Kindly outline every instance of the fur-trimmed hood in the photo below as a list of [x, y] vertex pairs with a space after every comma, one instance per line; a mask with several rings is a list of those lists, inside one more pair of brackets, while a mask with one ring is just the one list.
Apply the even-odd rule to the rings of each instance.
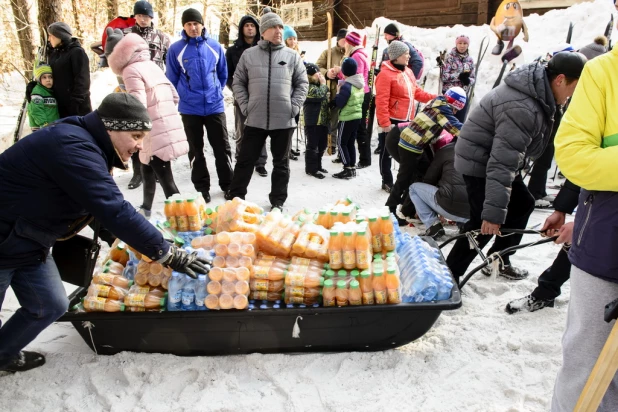
[[140, 35], [133, 33], [129, 33], [114, 47], [113, 52], [109, 55], [108, 60], [109, 66], [116, 75], [121, 75], [124, 68], [132, 63], [139, 61], [145, 61], [150, 60], [150, 53], [148, 44]]

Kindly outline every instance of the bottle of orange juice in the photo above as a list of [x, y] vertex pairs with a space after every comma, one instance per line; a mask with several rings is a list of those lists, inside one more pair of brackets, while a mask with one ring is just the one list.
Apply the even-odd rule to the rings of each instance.
[[344, 234], [342, 248], [343, 267], [348, 270], [356, 268], [356, 257], [355, 238], [354, 233], [350, 231], [346, 231]]
[[188, 198], [185, 204], [185, 211], [187, 216], [189, 231], [199, 231], [201, 228], [201, 220], [199, 214], [199, 209], [195, 198]]
[[174, 203], [173, 203], [172, 199], [166, 199], [164, 202], [164, 214], [172, 229], [175, 230], [178, 228], [175, 213]]
[[111, 299], [107, 299], [100, 297], [88, 296], [83, 299], [83, 306], [85, 311], [90, 312], [102, 311], [109, 312], [119, 312], [125, 310], [125, 305], [120, 301], [115, 300]]
[[360, 275], [360, 284], [362, 295], [362, 300], [364, 305], [374, 305], [374, 297], [371, 273], [367, 270], [363, 270]]
[[395, 242], [394, 227], [389, 215], [384, 213], [381, 217], [381, 226], [380, 224], [382, 235], [382, 245], [384, 251], [389, 252], [395, 250]]
[[341, 243], [342, 239], [341, 232], [337, 232], [335, 229], [330, 232], [330, 239], [328, 243], [328, 257], [330, 268], [335, 270], [343, 268], [343, 256], [341, 252]]
[[337, 287], [335, 293], [337, 306], [348, 306], [348, 291], [346, 282], [343, 280], [341, 280], [337, 282]]
[[356, 267], [360, 269], [368, 269], [370, 264], [371, 256], [371, 247], [369, 242], [368, 233], [366, 230], [365, 226], [361, 226], [359, 231], [357, 233], [355, 242], [356, 256]]
[[362, 304], [362, 293], [359, 282], [356, 280], [352, 280], [350, 284], [350, 288], [348, 292], [349, 296], [349, 304], [352, 306], [357, 306]]
[[178, 231], [183, 232], [189, 231], [189, 226], [187, 214], [185, 208], [185, 201], [182, 199], [175, 199], [175, 211], [177, 222]]
[[327, 222], [328, 224], [327, 228], [331, 228], [333, 227], [335, 223], [339, 221], [338, 217], [338, 213], [336, 209], [331, 209], [331, 210], [329, 213], [329, 218]]
[[377, 217], [369, 217], [369, 229], [371, 233], [371, 242], [373, 253], [382, 253], [381, 225], [381, 220], [379, 221]]
[[396, 304], [401, 303], [401, 299], [399, 289], [400, 284], [400, 280], [396, 273], [396, 269], [392, 266], [388, 268], [386, 277], [387, 299], [389, 304]]
[[375, 303], [378, 304], [387, 304], [387, 297], [386, 282], [385, 277], [382, 271], [377, 271], [379, 272], [374, 272], [373, 276], [372, 287], [373, 287]]
[[329, 279], [324, 282], [324, 286], [322, 294], [323, 294], [323, 307], [331, 307], [335, 306], [336, 302], [336, 292], [335, 287], [333, 281]]

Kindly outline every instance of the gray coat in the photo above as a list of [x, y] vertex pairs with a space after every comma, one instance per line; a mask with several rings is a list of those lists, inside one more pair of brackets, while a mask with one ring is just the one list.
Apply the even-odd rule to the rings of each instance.
[[276, 45], [264, 40], [259, 40], [258, 46], [246, 50], [242, 55], [234, 74], [233, 87], [234, 97], [242, 112], [247, 118], [245, 125], [266, 130], [272, 130], [292, 128], [296, 127], [295, 117], [299, 114], [307, 95], [308, 87], [308, 80], [305, 67], [299, 54], [295, 51], [282, 45]]
[[538, 62], [519, 67], [505, 78], [504, 83], [484, 96], [477, 107], [473, 110], [462, 129], [455, 148], [455, 169], [464, 175], [487, 178], [485, 200], [481, 219], [498, 224], [504, 224], [511, 193], [511, 185], [516, 175], [524, 165], [525, 158], [529, 157], [534, 160], [541, 155], [550, 139], [553, 126], [556, 104], [544, 66]]

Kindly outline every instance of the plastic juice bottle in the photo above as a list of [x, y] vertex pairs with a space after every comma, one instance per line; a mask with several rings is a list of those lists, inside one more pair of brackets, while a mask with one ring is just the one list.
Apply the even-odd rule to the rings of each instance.
[[91, 284], [88, 289], [87, 296], [107, 298], [114, 300], [122, 300], [126, 296], [127, 292], [126, 290], [118, 287], [112, 286], [95, 284]]
[[350, 276], [352, 280], [356, 280], [358, 281], [360, 277], [360, 272], [357, 270], [353, 270], [350, 272]]
[[349, 295], [349, 302], [351, 306], [355, 306], [363, 304], [362, 303], [362, 292], [360, 288], [360, 283], [356, 280], [352, 280], [350, 284], [350, 288], [348, 293]]
[[387, 252], [395, 250], [395, 242], [394, 227], [389, 215], [384, 213], [381, 217], [381, 228], [382, 236], [383, 250]]
[[316, 219], [315, 223], [324, 227], [326, 227], [327, 221], [327, 213], [325, 209], [320, 209], [316, 218]]
[[233, 307], [234, 301], [232, 296], [227, 294], [222, 294], [219, 298], [219, 304], [221, 309], [230, 309]]
[[106, 273], [106, 269], [103, 272], [98, 274], [93, 277], [92, 283], [117, 286], [126, 289], [130, 287], [131, 283], [129, 280], [121, 276], [115, 275], [110, 273]]
[[364, 305], [374, 305], [374, 296], [372, 282], [372, 278], [371, 273], [367, 270], [363, 270], [360, 275], [360, 284], [362, 295], [362, 301]]
[[225, 245], [227, 246], [230, 242], [230, 236], [229, 232], [221, 232], [216, 235], [215, 236], [215, 240], [216, 244], [220, 244]]
[[233, 257], [239, 257], [241, 254], [241, 245], [238, 243], [230, 243], [227, 248], [227, 252], [228, 256]]
[[335, 272], [332, 270], [330, 269], [326, 271], [324, 275], [325, 280], [334, 280], [335, 278]]
[[83, 305], [84, 309], [88, 312], [103, 312], [101, 311], [110, 312], [119, 312], [125, 310], [125, 305], [120, 301], [115, 300], [111, 299], [107, 299], [100, 297], [89, 296], [83, 299]]
[[336, 298], [337, 306], [347, 306], [348, 304], [348, 290], [346, 285], [346, 281], [341, 280], [337, 282], [337, 287], [335, 292]]
[[215, 309], [219, 309], [219, 299], [217, 295], [211, 295], [213, 294], [209, 295], [205, 298], [205, 304], [207, 308], [212, 310]]
[[124, 301], [124, 305], [132, 307], [142, 307], [148, 309], [155, 309], [163, 307], [165, 304], [165, 299], [158, 296], [155, 294], [150, 293], [146, 294], [129, 294], [125, 296]]
[[195, 198], [188, 198], [185, 204], [185, 211], [187, 215], [189, 230], [192, 231], [199, 231], [201, 228], [201, 220], [199, 214], [199, 210], [198, 206], [195, 201]]
[[250, 232], [245, 232], [247, 233], [243, 233], [243, 240], [242, 242], [243, 244], [255, 246], [256, 242], [256, 238], [255, 234]]
[[338, 213], [337, 210], [334, 209], [329, 212], [329, 222], [328, 220], [329, 225], [330, 226], [326, 228], [331, 228], [335, 223], [339, 221], [338, 217]]
[[369, 229], [371, 233], [371, 241], [372, 249], [374, 253], [381, 253], [382, 251], [381, 227], [380, 222], [376, 217], [370, 217], [369, 220]]
[[115, 262], [119, 263], [124, 267], [127, 263], [129, 259], [129, 255], [126, 246], [125, 242], [119, 242], [117, 246], [110, 251], [110, 258]]
[[400, 284], [400, 280], [396, 273], [395, 267], [389, 267], [386, 277], [387, 299], [389, 304], [396, 304], [401, 303], [401, 300], [399, 288]]
[[[291, 249], [295, 241], [300, 230], [301, 224], [298, 222], [293, 222], [287, 229], [282, 238], [280, 243], [283, 249], [287, 250]], [[299, 218], [302, 219], [302, 216]]]
[[349, 211], [346, 211], [342, 213], [342, 222], [345, 223], [351, 222], [351, 215]]
[[333, 280], [329, 279], [324, 282], [324, 286], [322, 294], [323, 294], [323, 307], [334, 307], [336, 303], [336, 295], [335, 297], [336, 292]]
[[182, 199], [176, 199], [174, 207], [177, 223], [178, 231], [183, 232], [189, 231], [189, 224], [187, 214], [185, 208], [185, 201]]
[[305, 255], [309, 258], [316, 258], [320, 249], [322, 240], [320, 236], [316, 234], [313, 234], [310, 238], [309, 242], [306, 249]]
[[178, 229], [176, 217], [175, 212], [175, 208], [172, 200], [167, 198], [164, 202], [164, 214], [166, 218], [170, 225], [171, 229], [176, 230]]
[[374, 272], [373, 277], [372, 285], [374, 292], [374, 298], [376, 304], [387, 304], [387, 298], [386, 281], [382, 271], [379, 272], [375, 273]]
[[238, 294], [240, 295], [235, 296], [233, 302], [234, 308], [239, 310], [246, 309], [248, 306], [248, 300], [246, 296], [242, 294]]
[[215, 252], [217, 257], [226, 257], [228, 254], [228, 250], [227, 245], [221, 243], [217, 243], [215, 247]]
[[369, 243], [368, 233], [364, 227], [357, 233], [355, 243], [356, 263], [356, 267], [360, 269], [368, 269], [370, 264], [371, 256], [371, 252], [370, 254], [371, 247]]
[[343, 267], [348, 270], [356, 268], [356, 259], [355, 238], [354, 233], [350, 231], [344, 232], [342, 249]]

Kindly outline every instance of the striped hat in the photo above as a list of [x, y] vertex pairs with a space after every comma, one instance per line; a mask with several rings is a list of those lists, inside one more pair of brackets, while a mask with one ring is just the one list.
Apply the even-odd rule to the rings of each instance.
[[44, 63], [40, 63], [34, 70], [35, 81], [40, 82], [42, 75], [47, 74], [52, 74], [52, 70], [50, 66]]
[[353, 46], [360, 46], [362, 42], [362, 38], [360, 34], [352, 31], [353, 32], [349, 32], [345, 38], [347, 43]]

